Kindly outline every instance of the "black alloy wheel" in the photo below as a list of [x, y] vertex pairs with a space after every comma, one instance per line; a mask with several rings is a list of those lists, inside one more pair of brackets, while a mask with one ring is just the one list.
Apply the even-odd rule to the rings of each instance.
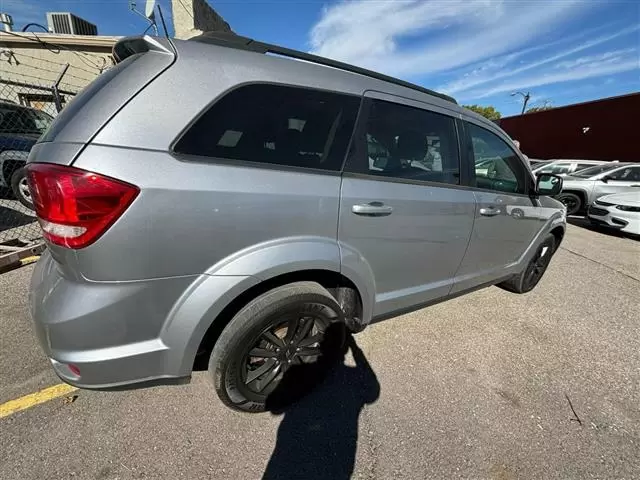
[[538, 249], [535, 255], [528, 265], [524, 275], [523, 288], [526, 291], [530, 291], [538, 284], [545, 272], [553, 255], [554, 246], [553, 242], [544, 242]]
[[574, 215], [578, 213], [582, 207], [582, 202], [581, 198], [577, 195], [573, 193], [568, 192], [566, 193], [562, 193], [555, 198], [562, 203], [566, 207], [567, 215]]
[[233, 409], [249, 412], [262, 412], [267, 408], [267, 399], [274, 396], [286, 402], [288, 383], [282, 381], [296, 375], [304, 367], [305, 372], [316, 372], [318, 378], [311, 384], [319, 384], [328, 368], [339, 358], [336, 352], [341, 352], [346, 342], [346, 328], [344, 315], [335, 298], [317, 282], [301, 281], [277, 287], [248, 302], [225, 326], [214, 346], [209, 361], [208, 369], [218, 395], [224, 404]]
[[258, 396], [267, 395], [275, 389], [286, 372], [291, 366], [315, 362], [322, 353], [320, 346], [328, 323], [327, 318], [322, 315], [323, 306], [315, 304], [305, 304], [300, 306], [300, 312], [290, 312], [285, 319], [279, 315], [259, 336], [250, 348], [244, 355], [244, 359], [239, 365], [242, 369], [240, 376], [246, 389], [247, 396]]

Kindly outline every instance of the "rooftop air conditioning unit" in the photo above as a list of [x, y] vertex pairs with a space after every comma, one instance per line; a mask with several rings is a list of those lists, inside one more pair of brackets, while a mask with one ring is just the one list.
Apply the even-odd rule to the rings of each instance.
[[97, 35], [97, 26], [89, 22], [70, 13], [56, 12], [47, 12], [47, 16], [48, 28], [50, 32], [59, 34], [82, 35]]

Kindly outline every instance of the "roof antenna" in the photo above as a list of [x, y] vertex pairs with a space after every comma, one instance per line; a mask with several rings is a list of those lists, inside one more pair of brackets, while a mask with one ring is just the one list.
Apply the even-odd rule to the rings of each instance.
[[145, 34], [150, 28], [154, 28], [155, 36], [158, 36], [158, 30], [155, 19], [155, 0], [147, 0], [145, 7], [145, 14], [142, 13], [136, 9], [136, 0], [129, 0], [129, 7], [131, 11], [144, 18], [151, 25], [145, 30]]

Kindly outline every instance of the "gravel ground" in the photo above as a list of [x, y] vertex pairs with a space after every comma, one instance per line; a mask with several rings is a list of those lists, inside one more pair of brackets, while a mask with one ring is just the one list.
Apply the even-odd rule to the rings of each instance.
[[[80, 392], [72, 404], [59, 398], [0, 420], [0, 479], [120, 479], [165, 478], [171, 479], [348, 478], [377, 479], [474, 478], [501, 479], [524, 478], [640, 478], [640, 242], [570, 226], [564, 243], [538, 288], [530, 294], [517, 296], [494, 287], [375, 325], [355, 337], [363, 355], [352, 355], [314, 394], [283, 414], [246, 415], [226, 410], [214, 396], [205, 372], [195, 373], [191, 384], [123, 392]], [[31, 333], [25, 300], [30, 266], [0, 276], [0, 385], [0, 403], [58, 383]]]

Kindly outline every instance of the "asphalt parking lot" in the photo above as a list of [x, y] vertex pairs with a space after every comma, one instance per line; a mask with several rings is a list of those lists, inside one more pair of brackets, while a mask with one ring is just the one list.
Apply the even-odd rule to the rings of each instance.
[[[61, 397], [0, 419], [0, 479], [100, 479], [185, 478], [192, 479], [337, 478], [355, 462], [353, 477], [362, 479], [423, 478], [640, 478], [640, 241], [603, 234], [570, 225], [564, 242], [537, 290], [521, 297], [493, 287], [370, 327], [355, 337], [367, 361], [352, 359], [302, 403], [280, 415], [249, 415], [228, 411], [217, 399], [203, 371], [195, 374], [189, 385], [120, 392], [77, 391], [74, 396]], [[59, 383], [40, 350], [31, 331], [26, 299], [31, 266], [0, 275], [0, 404]]]

